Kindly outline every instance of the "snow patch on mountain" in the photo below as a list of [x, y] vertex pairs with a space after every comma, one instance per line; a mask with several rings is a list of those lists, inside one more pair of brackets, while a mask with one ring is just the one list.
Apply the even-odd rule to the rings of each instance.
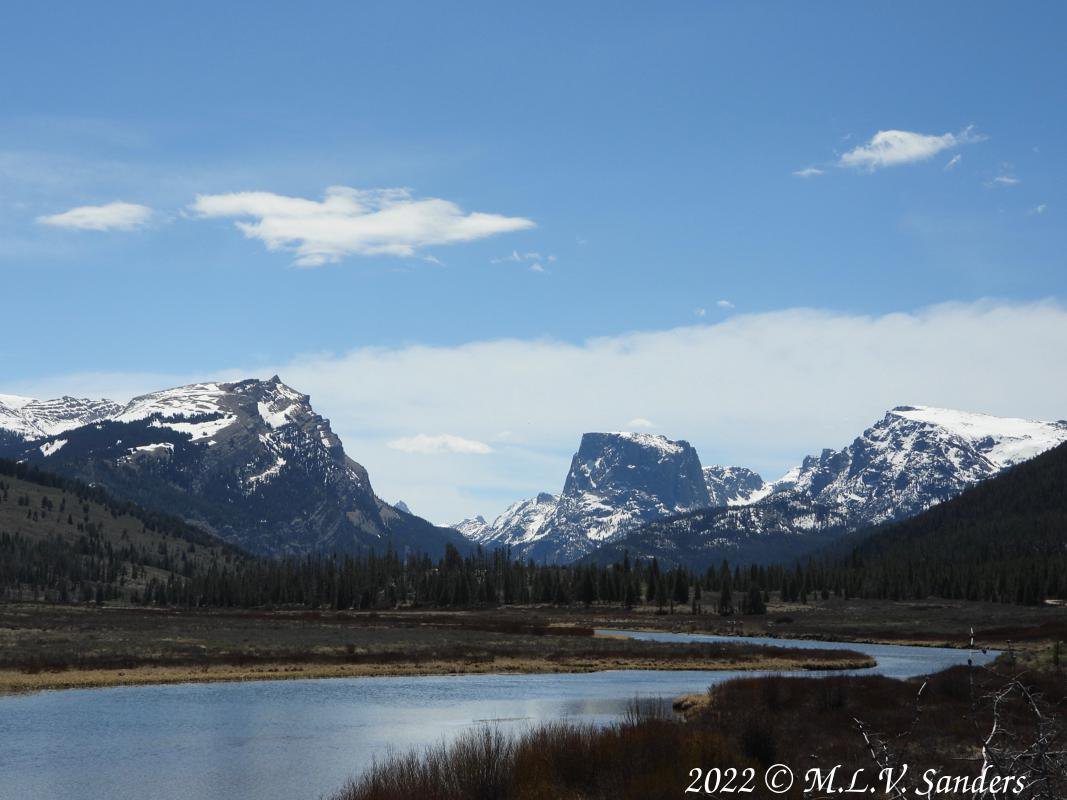
[[155, 392], [133, 398], [121, 411], [110, 418], [116, 422], [132, 422], [158, 415], [163, 418], [172, 417], [192, 417], [220, 413], [221, 405], [228, 395], [222, 384], [212, 382], [194, 384]]
[[140, 452], [155, 453], [161, 451], [174, 452], [174, 444], [170, 442], [164, 442], [162, 443], [156, 443], [138, 446], [128, 449], [131, 454]]
[[923, 406], [901, 406], [893, 409], [890, 413], [904, 418], [937, 426], [970, 442], [995, 465], [1002, 468], [1026, 461], [1056, 446], [1064, 440], [1064, 432], [1067, 426], [1064, 422], [1054, 423], [1017, 418], [998, 417], [986, 414]]
[[175, 422], [159, 420], [153, 420], [151, 424], [155, 427], [166, 428], [183, 433], [188, 433], [194, 442], [213, 437], [229, 426], [237, 422], [237, 417], [233, 415], [223, 415], [217, 418], [199, 422]]
[[39, 449], [42, 454], [46, 458], [59, 451], [62, 447], [68, 443], [68, 439], [59, 439], [46, 442], [39, 447]]
[[0, 405], [4, 406], [11, 410], [18, 410], [31, 403], [35, 402], [34, 398], [15, 395], [4, 394], [0, 393]]
[[665, 458], [678, 455], [684, 452], [687, 442], [674, 442], [661, 435], [638, 432], [618, 431], [606, 434], [632, 443], [646, 450], [659, 453], [661, 457]]
[[0, 430], [8, 431], [23, 439], [28, 440], [51, 437], [74, 428], [107, 418], [119, 410], [119, 405], [109, 400], [94, 400], [67, 396], [49, 400], [41, 400], [12, 395], [0, 395]]

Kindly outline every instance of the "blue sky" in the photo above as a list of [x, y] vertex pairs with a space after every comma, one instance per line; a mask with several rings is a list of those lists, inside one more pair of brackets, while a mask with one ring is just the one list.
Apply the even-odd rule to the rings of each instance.
[[[819, 446], [839, 446], [889, 403], [943, 399], [996, 413], [1066, 416], [1045, 384], [1018, 379], [1011, 396], [934, 375], [925, 383], [901, 382], [856, 403], [791, 421], [789, 436], [755, 437], [785, 419], [778, 408], [730, 425], [715, 404], [721, 376], [692, 388], [718, 423], [679, 409], [668, 385], [634, 406], [580, 416], [545, 412], [573, 387], [554, 385], [538, 407], [495, 396], [492, 413], [471, 398], [443, 417], [434, 411], [474, 388], [432, 368], [485, 342], [516, 344], [477, 374], [488, 385], [545, 386], [532, 364], [546, 342], [566, 355], [602, 336], [622, 348], [628, 334], [743, 330], [749, 319], [784, 325], [792, 309], [815, 309], [817, 319], [877, 323], [902, 313], [922, 322], [946, 303], [964, 304], [975, 316], [1015, 309], [1002, 331], [1007, 359], [1042, 335], [1042, 346], [1060, 343], [1065, 274], [1066, 7], [1058, 3], [1002, 4], [570, 3], [445, 5], [392, 3], [288, 4], [22, 4], [7, 10], [0, 45], [0, 270], [8, 328], [27, 343], [0, 351], [4, 391], [122, 394], [180, 380], [275, 371], [313, 396], [382, 491], [441, 521], [457, 514], [498, 511], [506, 499], [558, 486], [582, 426], [614, 429], [643, 418], [658, 432], [695, 441], [706, 461], [733, 460], [773, 472]], [[490, 452], [407, 452], [388, 444], [420, 435], [482, 442]], [[369, 385], [411, 416], [386, 422], [351, 406]], [[405, 385], [412, 405], [390, 394], [400, 382], [384, 365], [420, 354], [435, 358]], [[855, 356], [832, 352], [831, 334], [811, 334], [856, 382], [866, 381]], [[691, 368], [714, 376], [728, 353], [698, 350]], [[353, 352], [363, 372], [326, 382], [321, 372], [351, 364]], [[628, 365], [598, 386], [626, 395]], [[348, 187], [335, 206], [319, 206], [329, 187]], [[594, 381], [586, 368], [555, 380]], [[747, 360], [758, 369], [769, 351], [756, 348]], [[789, 385], [782, 395], [802, 395], [812, 387]], [[1039, 334], [1023, 323], [1052, 318]]]

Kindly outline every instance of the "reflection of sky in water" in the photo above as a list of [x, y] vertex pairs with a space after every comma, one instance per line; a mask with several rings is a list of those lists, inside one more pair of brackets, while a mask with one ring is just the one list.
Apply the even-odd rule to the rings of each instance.
[[934, 673], [955, 665], [966, 664], [969, 657], [977, 665], [989, 664], [998, 655], [998, 651], [969, 651], [956, 649], [838, 642], [760, 637], [736, 637], [650, 632], [600, 631], [604, 633], [624, 634], [635, 639], [656, 641], [697, 642], [743, 642], [760, 645], [826, 650], [842, 649], [863, 653], [875, 658], [878, 663], [877, 667], [869, 670], [857, 670], [856, 674], [880, 674], [899, 679]]
[[[271, 800], [318, 797], [339, 788], [349, 776], [391, 753], [438, 741], [485, 720], [498, 720], [503, 729], [518, 730], [552, 718], [601, 723], [619, 718], [634, 698], [668, 698], [702, 690], [739, 673], [688, 671], [617, 671], [574, 675], [488, 675], [369, 678], [168, 686], [66, 691], [0, 699], [0, 798], [114, 800], [213, 798]], [[886, 675], [901, 677], [930, 673], [967, 660], [967, 651], [873, 645], [765, 640], [769, 644], [851, 649], [874, 655]], [[686, 635], [634, 633], [634, 637], [681, 641], [715, 638]]]

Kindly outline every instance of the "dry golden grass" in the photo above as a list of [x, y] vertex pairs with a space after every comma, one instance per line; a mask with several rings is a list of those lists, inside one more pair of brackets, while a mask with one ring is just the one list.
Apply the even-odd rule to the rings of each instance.
[[215, 664], [208, 666], [160, 666], [148, 665], [122, 669], [76, 669], [30, 672], [0, 669], [0, 694], [67, 689], [205, 682], [216, 682], [456, 674], [579, 673], [612, 670], [685, 670], [774, 671], [855, 669], [873, 666], [874, 660], [855, 655], [844, 655], [814, 662], [802, 657], [794, 659], [785, 657], [690, 660], [680, 663], [667, 662], [660, 658], [584, 658], [540, 659], [499, 657], [482, 661], [438, 661], [375, 663], [265, 663], [253, 665]]
[[759, 646], [744, 642], [692, 643], [640, 641], [618, 636], [594, 636], [593, 628], [550, 618], [484, 613], [407, 613], [386, 614], [308, 612], [151, 610], [136, 608], [0, 604], [0, 692], [155, 683], [367, 676], [510, 672], [585, 672], [617, 669], [696, 670], [773, 670], [836, 669], [869, 666], [872, 662], [849, 650], [800, 650]]

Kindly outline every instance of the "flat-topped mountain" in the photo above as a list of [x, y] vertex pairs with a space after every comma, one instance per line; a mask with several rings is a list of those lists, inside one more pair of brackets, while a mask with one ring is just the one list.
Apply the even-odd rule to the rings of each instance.
[[464, 521], [456, 526], [474, 541], [489, 547], [509, 546], [516, 556], [561, 563], [575, 560], [591, 551], [601, 542], [648, 521], [711, 504], [698, 454], [688, 443], [646, 433], [585, 433], [571, 463], [561, 495], [543, 494], [514, 504], [490, 524], [479, 518]]
[[765, 562], [798, 556], [850, 531], [910, 517], [1067, 440], [1067, 422], [1043, 422], [918, 406], [900, 406], [890, 411], [847, 446], [805, 458], [801, 465], [755, 493], [755, 502], [723, 508], [712, 508], [657, 521], [617, 539], [595, 556], [599, 560], [612, 560], [628, 549], [632, 556], [654, 556], [671, 563], [706, 565], [720, 560]]

